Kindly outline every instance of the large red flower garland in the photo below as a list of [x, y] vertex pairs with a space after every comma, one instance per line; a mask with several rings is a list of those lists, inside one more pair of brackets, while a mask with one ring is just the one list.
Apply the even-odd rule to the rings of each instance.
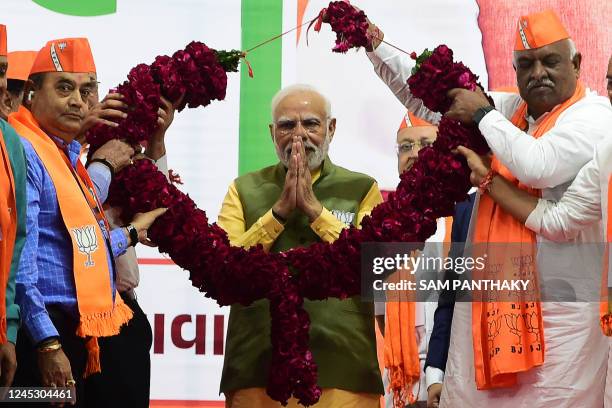
[[[149, 160], [139, 160], [116, 175], [110, 188], [108, 204], [122, 208], [124, 219], [131, 219], [135, 213], [166, 206], [170, 209], [149, 229], [149, 237], [181, 267], [189, 271], [192, 284], [222, 306], [238, 303], [246, 305], [260, 299], [270, 299], [272, 356], [267, 389], [269, 396], [284, 404], [293, 395], [305, 406], [318, 402], [321, 392], [317, 384], [317, 369], [309, 348], [309, 316], [302, 307], [304, 298], [318, 300], [330, 297], [345, 298], [360, 294], [360, 245], [364, 242], [423, 242], [436, 231], [436, 218], [452, 215], [456, 202], [466, 199], [469, 188], [469, 170], [463, 158], [451, 152], [456, 146], [463, 145], [483, 154], [489, 149], [477, 129], [443, 117], [439, 125], [438, 137], [433, 146], [422, 149], [413, 167], [402, 175], [396, 192], [362, 221], [361, 229], [347, 228], [333, 244], [318, 243], [279, 254], [268, 254], [259, 246], [246, 249], [231, 246], [225, 232], [217, 224], [209, 224], [205, 212], [197, 208], [193, 201], [169, 182]], [[212, 50], [200, 43], [192, 43], [183, 51], [179, 51], [171, 57], [158, 57], [151, 66], [139, 65], [130, 72], [128, 80], [117, 89], [133, 109], [117, 128], [97, 127], [87, 137], [93, 147], [113, 138], [126, 138], [132, 141], [146, 141], [154, 131], [161, 93], [172, 101], [186, 91], [184, 104], [193, 107], [206, 105], [213, 99], [224, 99], [226, 81], [225, 70], [235, 70], [240, 53], [236, 51], [227, 54]], [[413, 95], [422, 99], [428, 108], [444, 113], [451, 104], [445, 93], [456, 86], [474, 90], [478, 79], [463, 64], [453, 62], [452, 50], [442, 44], [432, 52], [418, 58], [418, 68], [408, 82]], [[225, 60], [225, 69], [218, 61]]]

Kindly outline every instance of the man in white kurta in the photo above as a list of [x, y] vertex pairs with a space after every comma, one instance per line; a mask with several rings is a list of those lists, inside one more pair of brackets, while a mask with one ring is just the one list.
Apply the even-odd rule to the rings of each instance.
[[[442, 407], [581, 407], [601, 407], [603, 403], [608, 341], [601, 333], [598, 321], [599, 305], [588, 303], [557, 303], [542, 303], [546, 351], [544, 364], [518, 375], [518, 384], [508, 388], [498, 388], [484, 391], [476, 389], [472, 337], [472, 308], [470, 303], [456, 303], [453, 319], [451, 342], [441, 402]], [[512, 172], [522, 183], [541, 190], [542, 199], [558, 200], [581, 168], [592, 158], [595, 145], [609, 134], [612, 124], [612, 110], [607, 100], [588, 90], [586, 95], [563, 112], [552, 129], [536, 140], [532, 134], [554, 105], [539, 113], [536, 119], [530, 114], [542, 105], [544, 97], [527, 100], [528, 108], [525, 119], [528, 125], [525, 130], [517, 128], [509, 120], [523, 100], [519, 95], [503, 93], [491, 93], [496, 108], [482, 116], [478, 126], [498, 160]], [[406, 82], [415, 63], [409, 58], [383, 42], [368, 54], [376, 72], [404, 105], [416, 115], [434, 123], [439, 121], [441, 115], [429, 111], [420, 100], [412, 96]], [[575, 262], [582, 257], [549, 243], [538, 252], [537, 264], [538, 270], [546, 270], [549, 261], [562, 259], [567, 268], [579, 270], [585, 266]], [[597, 242], [601, 240], [602, 224], [597, 222], [577, 233], [575, 242]], [[564, 39], [567, 48], [578, 74], [580, 61], [572, 42]], [[544, 96], [548, 85], [551, 90], [562, 85], [563, 78], [555, 78], [557, 82], [537, 84]], [[517, 80], [522, 94], [527, 96], [529, 84], [520, 80], [517, 73]], [[526, 51], [528, 55], [541, 52], [542, 48]], [[538, 242], [547, 242], [546, 238], [538, 234]], [[473, 213], [471, 227], [472, 231], [477, 217]], [[535, 80], [547, 79], [545, 73]], [[543, 64], [539, 58], [535, 64]]]

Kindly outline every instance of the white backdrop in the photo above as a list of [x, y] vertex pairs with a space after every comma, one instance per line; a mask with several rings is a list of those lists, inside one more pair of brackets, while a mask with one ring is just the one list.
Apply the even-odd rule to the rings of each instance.
[[[101, 95], [124, 79], [129, 69], [138, 63], [152, 61], [156, 55], [176, 51], [192, 40], [202, 40], [215, 49], [240, 48], [241, 6], [240, 0], [119, 0], [116, 14], [98, 17], [72, 17], [49, 11], [27, 0], [2, 0], [0, 22], [8, 24], [9, 50], [39, 49], [48, 39], [86, 35], [91, 42], [101, 84]], [[383, 188], [393, 188], [397, 182], [394, 148], [395, 133], [405, 110], [375, 74], [363, 50], [345, 55], [332, 54], [333, 36], [327, 26], [320, 34], [310, 32], [310, 47], [306, 47], [304, 29], [298, 46], [294, 32], [283, 39], [282, 85], [298, 82], [314, 84], [330, 97], [338, 126], [330, 154], [335, 163], [375, 176]], [[138, 298], [154, 329], [155, 344], [152, 353], [152, 398], [156, 400], [195, 401], [223, 400], [218, 392], [223, 356], [218, 354], [227, 324], [227, 309], [221, 309], [190, 286], [185, 273], [150, 248], [139, 248], [142, 278]], [[211, 218], [215, 219], [228, 186], [238, 170], [239, 74], [229, 74], [227, 97], [224, 102], [215, 102], [205, 109], [187, 110], [177, 115], [167, 135], [168, 166], [180, 174], [184, 183], [182, 187]], [[446, 41], [461, 59], [486, 81], [480, 34], [476, 23], [477, 7], [472, 0], [365, 0], [357, 2], [386, 33], [385, 38], [408, 51], [430, 48]], [[297, 1], [285, 0], [283, 4], [283, 29], [296, 26]], [[315, 0], [309, 3], [305, 18], [312, 18], [327, 1]], [[204, 340], [195, 345], [182, 344], [195, 338]]]

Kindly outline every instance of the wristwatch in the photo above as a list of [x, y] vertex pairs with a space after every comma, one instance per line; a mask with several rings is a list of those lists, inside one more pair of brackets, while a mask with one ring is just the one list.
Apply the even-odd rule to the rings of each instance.
[[129, 224], [125, 226], [130, 238], [130, 246], [135, 246], [139, 242], [138, 233], [137, 229], [131, 224]]
[[489, 106], [482, 107], [477, 110], [474, 114], [472, 119], [474, 123], [478, 126], [480, 122], [484, 117], [486, 115], [490, 112], [495, 109], [493, 106], [489, 105]]

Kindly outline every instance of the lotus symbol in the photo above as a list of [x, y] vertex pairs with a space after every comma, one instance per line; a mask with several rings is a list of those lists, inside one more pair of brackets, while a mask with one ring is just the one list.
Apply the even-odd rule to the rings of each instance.
[[514, 334], [517, 338], [517, 344], [521, 344], [521, 332], [519, 326], [520, 322], [519, 319], [521, 315], [512, 313], [510, 314], [506, 314], [504, 315], [506, 324], [508, 326], [510, 333]]
[[536, 341], [540, 343], [540, 328], [538, 327], [539, 321], [535, 311], [530, 313], [526, 313], [523, 317], [524, 318], [526, 327], [528, 332], [536, 335]]
[[85, 267], [90, 267], [95, 265], [95, 263], [92, 259], [92, 254], [98, 249], [98, 245], [96, 233], [94, 225], [89, 225], [79, 228], [73, 228], [72, 231], [75, 237], [77, 244], [79, 252], [87, 256], [87, 260], [85, 263]]
[[488, 322], [488, 334], [489, 348], [492, 350], [494, 347], [494, 339], [499, 335], [501, 327], [501, 316], [498, 316], [498, 317]]

